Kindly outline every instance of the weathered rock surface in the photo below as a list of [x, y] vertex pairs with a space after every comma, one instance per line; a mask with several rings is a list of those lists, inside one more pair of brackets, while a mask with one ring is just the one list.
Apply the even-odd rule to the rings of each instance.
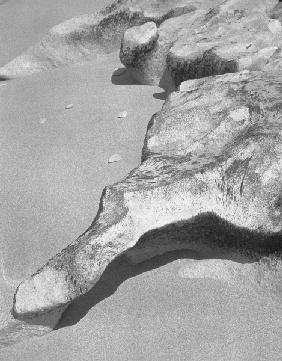
[[9, 78], [28, 75], [38, 72], [93, 59], [99, 54], [108, 53], [119, 49], [122, 36], [125, 30], [133, 26], [142, 24], [153, 21], [158, 25], [167, 19], [172, 18], [193, 10], [198, 7], [208, 8], [211, 4], [221, 2], [218, 0], [215, 2], [210, 0], [205, 2], [201, 1], [200, 3], [186, 0], [169, 0], [162, 2], [155, 0], [151, 1], [147, 0], [118, 0], [99, 13], [80, 16], [66, 21], [52, 28], [44, 38], [21, 55], [17, 57], [0, 69], [0, 79], [4, 77]]
[[153, 22], [148, 22], [140, 26], [136, 26], [129, 29], [124, 33], [122, 51], [120, 56], [123, 63], [130, 65], [142, 61], [141, 59], [145, 57], [147, 52], [151, 51], [154, 47], [158, 37], [158, 32], [156, 24]]
[[[213, 22], [223, 22], [224, 31], [228, 24], [241, 19], [251, 12], [258, 12], [262, 15], [273, 10], [278, 1], [274, 0], [247, 1], [231, 0], [210, 0], [206, 1], [180, 0], [153, 1], [145, 0], [117, 0], [114, 4], [97, 14], [80, 16], [66, 21], [52, 28], [42, 40], [14, 59], [0, 69], [0, 78], [9, 78], [28, 75], [38, 72], [76, 63], [80, 63], [92, 59], [100, 54], [112, 52], [120, 47], [120, 42], [124, 32], [131, 27], [140, 26], [148, 22], [154, 22], [158, 28], [159, 40], [154, 42], [154, 48], [146, 50], [146, 58], [144, 54], [144, 46], [139, 47], [144, 59], [136, 63], [137, 49], [133, 51], [136, 55], [130, 58], [129, 52], [121, 49], [121, 58], [127, 66], [134, 70], [135, 77], [144, 83], [157, 84], [162, 77], [166, 66], [166, 57], [171, 47], [187, 38], [189, 46], [190, 39], [196, 43], [197, 37], [194, 33], [195, 28], [203, 27], [210, 38]], [[136, 35], [140, 34], [139, 39], [142, 43], [143, 27], [135, 30]], [[273, 25], [274, 32], [279, 32], [278, 20], [274, 20]], [[229, 32], [237, 31], [231, 24]], [[219, 33], [213, 41], [218, 41]], [[238, 35], [240, 37], [241, 29]]]
[[[277, 1], [263, 0], [255, 3], [256, 11], [250, 12], [255, 2], [228, 0], [203, 2], [181, 1], [151, 2], [147, 9], [148, 2], [118, 1], [103, 14], [112, 14], [100, 21], [94, 37], [102, 47], [110, 41], [105, 34], [120, 33], [131, 25], [141, 25], [125, 31], [121, 47], [121, 58], [137, 78], [150, 84], [162, 82], [172, 89], [180, 85], [180, 90], [171, 93], [160, 112], [154, 115], [149, 123], [142, 153], [142, 163], [122, 181], [106, 188], [102, 195], [98, 214], [86, 232], [49, 261], [30, 278], [19, 285], [14, 298], [14, 316], [26, 318], [52, 311], [62, 312], [72, 300], [87, 292], [97, 281], [109, 263], [123, 253], [135, 263], [172, 250], [189, 249], [202, 258], [225, 259], [226, 271], [222, 278], [231, 282], [238, 279], [256, 291], [266, 293], [273, 299], [280, 300], [282, 283], [281, 261], [282, 203], [281, 91], [282, 87], [280, 44], [281, 23], [272, 16]], [[66, 34], [72, 34], [72, 44], [78, 27], [71, 22], [56, 30], [65, 42]], [[89, 29], [84, 31], [83, 25], [78, 37], [80, 45], [82, 38], [90, 42]], [[136, 14], [134, 6], [141, 10], [136, 15], [124, 16], [130, 3], [130, 14]], [[219, 277], [220, 271], [214, 270], [213, 277]], [[187, 269], [182, 275], [189, 276]]]
[[[263, 1], [258, 4], [230, 0], [214, 5], [210, 9], [196, 8], [190, 12], [182, 15], [175, 19], [169, 19], [163, 22], [158, 28], [158, 40], [154, 43], [154, 47], [144, 55], [144, 51], [140, 50], [139, 61], [132, 60], [130, 64], [129, 57], [124, 57], [124, 40], [121, 45], [120, 58], [124, 65], [128, 67], [133, 76], [141, 82], [147, 84], [159, 84], [165, 88], [172, 89], [178, 86], [182, 81], [207, 76], [235, 72], [246, 69], [251, 70], [261, 70], [267, 67], [280, 69], [281, 63], [281, 35], [282, 27], [279, 18], [279, 6], [270, 11], [276, 1]], [[142, 31], [140, 27], [140, 43], [142, 38]], [[134, 59], [139, 58], [135, 50], [135, 55]]]
[[[89, 229], [73, 243], [52, 259], [34, 275], [20, 285], [15, 296], [14, 312], [18, 317], [45, 312], [57, 307], [64, 307], [75, 298], [86, 292], [95, 284], [106, 267], [114, 258], [125, 253], [135, 263], [171, 250], [187, 248], [202, 257], [227, 259], [244, 264], [244, 276], [252, 287], [267, 293], [273, 298], [281, 298], [282, 277], [280, 256], [282, 247], [281, 238], [282, 223], [281, 192], [281, 161], [282, 157], [281, 138], [282, 131], [281, 114], [281, 100], [282, 78], [280, 73], [242, 72], [203, 79], [194, 80], [192, 88], [187, 81], [188, 90], [172, 93], [161, 111], [153, 116], [149, 124], [143, 151], [143, 161], [139, 168], [132, 171], [126, 179], [105, 189], [102, 196], [99, 212]], [[237, 273], [234, 267], [234, 278]]]

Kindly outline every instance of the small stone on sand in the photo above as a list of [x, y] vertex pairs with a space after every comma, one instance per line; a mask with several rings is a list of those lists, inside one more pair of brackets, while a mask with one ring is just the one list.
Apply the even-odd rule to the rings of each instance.
[[65, 109], [69, 109], [73, 108], [73, 104], [69, 104], [65, 106]]
[[118, 162], [123, 158], [118, 154], [114, 154], [108, 159], [108, 163], [111, 163]]
[[41, 117], [39, 121], [41, 123], [39, 124], [44, 124], [47, 120], [47, 118], [43, 117]]
[[118, 114], [118, 118], [126, 118], [128, 114], [127, 111], [123, 111]]

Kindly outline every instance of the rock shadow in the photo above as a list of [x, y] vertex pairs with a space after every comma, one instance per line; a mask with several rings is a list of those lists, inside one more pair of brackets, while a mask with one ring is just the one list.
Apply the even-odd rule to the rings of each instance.
[[198, 259], [194, 252], [183, 250], [181, 251], [174, 251], [166, 253], [165, 255], [157, 256], [149, 260], [136, 265], [130, 262], [126, 256], [120, 256], [109, 265], [93, 288], [87, 293], [80, 297], [71, 304], [63, 314], [61, 319], [55, 330], [71, 326], [76, 324], [87, 314], [90, 309], [105, 299], [113, 295], [120, 285], [127, 280], [138, 275], [160, 267], [178, 259], [185, 259], [189, 258]]
[[117, 85], [140, 85], [140, 83], [132, 77], [132, 76], [129, 70], [125, 68], [118, 68], [118, 69], [114, 71], [111, 77], [111, 80], [112, 84]]
[[[114, 71], [111, 77], [111, 80], [112, 84], [117, 85], [147, 85], [140, 82], [132, 76], [132, 74], [130, 70], [126, 68], [118, 68], [118, 69]], [[176, 88], [166, 84], [161, 81], [159, 85], [160, 88], [163, 89], [163, 92], [155, 93], [153, 95], [154, 98], [160, 100], [166, 100], [170, 93], [175, 90], [175, 89]]]
[[[135, 276], [160, 267], [178, 259], [227, 259], [242, 263], [250, 263], [258, 261], [263, 257], [280, 254], [282, 250], [282, 242], [281, 233], [268, 233], [261, 231], [252, 231], [242, 227], [238, 227], [211, 213], [205, 213], [186, 221], [174, 223], [148, 232], [141, 237], [137, 245], [116, 259], [108, 266], [95, 286], [87, 293], [81, 296], [70, 304], [63, 314], [55, 330], [71, 326], [77, 323], [87, 314], [90, 309], [105, 299], [111, 296], [124, 281]], [[129, 258], [134, 259], [134, 264], [130, 263]]]
[[[1, 75], [0, 73], [0, 82], [5, 81], [11, 80], [11, 78], [5, 75]], [[1, 6], [1, 2], [0, 4]]]
[[[128, 279], [157, 268], [179, 259], [191, 259], [195, 260], [214, 259], [232, 260], [243, 264], [256, 262], [265, 257], [266, 266], [271, 258], [275, 261], [275, 257], [281, 258], [282, 250], [282, 232], [271, 233], [260, 230], [255, 231], [236, 226], [212, 213], [204, 213], [190, 219], [174, 223], [149, 231], [141, 236], [137, 244], [110, 263], [94, 287], [71, 303], [37, 316], [31, 315], [16, 319], [0, 332], [0, 339], [5, 347], [34, 336], [42, 336], [52, 330], [57, 330], [75, 325], [87, 314], [90, 309], [115, 293], [119, 286]], [[10, 335], [8, 340], [6, 334]]]
[[167, 96], [168, 98], [169, 93], [165, 91], [164, 92], [156, 93], [153, 94], [153, 96], [155, 99], [162, 100], [166, 100]]

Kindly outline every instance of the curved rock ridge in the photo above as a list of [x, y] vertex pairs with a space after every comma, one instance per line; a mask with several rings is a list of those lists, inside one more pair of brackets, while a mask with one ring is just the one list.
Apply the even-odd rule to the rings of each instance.
[[242, 71], [238, 73], [199, 79], [181, 84], [181, 90], [170, 94], [161, 111], [154, 115], [149, 123], [143, 150], [141, 165], [135, 169], [122, 181], [105, 188], [97, 215], [89, 229], [74, 242], [51, 259], [29, 279], [20, 284], [15, 294], [13, 310], [15, 316], [19, 318], [33, 317], [55, 309], [65, 308], [71, 301], [88, 291], [97, 281], [109, 263], [123, 253], [133, 262], [139, 262], [171, 250], [189, 249], [202, 258], [231, 260], [237, 263], [232, 272], [228, 271], [228, 277], [243, 277], [252, 289], [264, 292], [273, 299], [281, 301], [281, 277], [282, 185], [281, 181], [282, 141], [281, 103], [282, 77], [280, 73]]
[[[141, 49], [146, 47], [142, 42], [142, 27], [140, 27], [140, 57], [136, 53], [136, 43], [132, 49], [133, 57], [126, 42], [131, 30], [127, 30], [124, 35], [120, 51], [121, 62], [128, 68], [133, 76], [142, 83], [159, 85], [172, 90], [185, 80], [246, 70], [281, 69], [281, 37], [282, 27], [279, 19], [274, 19], [274, 14], [279, 12], [278, 7], [266, 12], [278, 2], [261, 1], [257, 5], [250, 1], [234, 1], [230, 0], [209, 9], [199, 9], [180, 16], [176, 19], [164, 21], [158, 28], [158, 39], [150, 51]], [[135, 38], [137, 38], [137, 30], [135, 27]]]
[[[177, 17], [183, 14], [199, 8], [206, 8], [211, 5], [214, 1], [200, 1], [170, 0], [162, 2], [155, 0], [151, 1], [147, 0], [118, 0], [100, 12], [95, 14], [81, 16], [73, 18], [53, 27], [45, 37], [39, 42], [1, 68], [0, 69], [0, 78], [5, 76], [10, 78], [28, 75], [38, 72], [55, 68], [70, 64], [78, 63], [93, 59], [99, 54], [108, 53], [119, 49], [122, 36], [125, 30], [136, 25], [141, 25], [147, 22], [153, 21], [158, 25], [169, 18]], [[221, 2], [216, 0], [215, 3]]]
[[[118, 49], [124, 32], [131, 27], [141, 25], [147, 22], [154, 22], [159, 29], [160, 38], [151, 51], [147, 53], [147, 57], [143, 57], [143, 61], [139, 60], [136, 65], [136, 57], [132, 57], [128, 52], [121, 51], [121, 57], [127, 66], [130, 58], [132, 59], [131, 66], [138, 80], [150, 84], [158, 83], [163, 74], [163, 70], [166, 56], [173, 44], [187, 36], [191, 38], [195, 26], [202, 26], [217, 14], [224, 14], [223, 18], [232, 13], [240, 14], [245, 12], [250, 13], [255, 8], [257, 12], [265, 13], [274, 8], [279, 0], [262, 0], [258, 1], [250, 0], [168, 0], [164, 1], [154, 0], [117, 0], [115, 3], [96, 14], [80, 16], [66, 21], [52, 28], [42, 40], [14, 59], [0, 69], [0, 77], [6, 77], [10, 78], [27, 75], [71, 64], [80, 63], [94, 58], [99, 54], [108, 53]], [[179, 22], [168, 21], [180, 17]], [[181, 35], [181, 29], [187, 33]], [[144, 53], [141, 46], [141, 53]], [[142, 38], [142, 28], [140, 30]]]

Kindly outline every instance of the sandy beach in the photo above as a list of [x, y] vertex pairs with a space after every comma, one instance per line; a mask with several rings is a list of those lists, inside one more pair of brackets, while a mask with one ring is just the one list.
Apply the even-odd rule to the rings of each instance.
[[[84, 64], [72, 66], [0, 83], [1, 197], [0, 228], [0, 348], [0, 361], [94, 360], [103, 361], [203, 361], [255, 361], [280, 360], [282, 352], [282, 329], [281, 306], [265, 298], [215, 279], [184, 279], [178, 273], [191, 256], [186, 252], [174, 252], [134, 266], [122, 257], [112, 263], [93, 290], [73, 303], [65, 313], [58, 329], [42, 337], [30, 337], [31, 333], [23, 329], [19, 321], [14, 321], [10, 313], [17, 284], [36, 270], [53, 255], [79, 236], [91, 223], [98, 209], [100, 196], [104, 187], [121, 179], [140, 163], [141, 151], [148, 122], [153, 114], [161, 109], [163, 102], [162, 88], [135, 84], [126, 74], [116, 75], [116, 70], [123, 67], [119, 60], [117, 51]], [[58, 3], [48, 3], [41, 0], [9, 0], [0, 4], [0, 65], [3, 65], [40, 39], [50, 27], [76, 15], [93, 12], [109, 4], [109, 0], [84, 0], [79, 2], [63, 0]], [[120, 162], [107, 163], [113, 154], [120, 154]], [[117, 117], [126, 110], [126, 117]], [[37, 334], [35, 326], [32, 333]]]
[[1, 9], [0, 16], [0, 65], [3, 65], [15, 57], [40, 40], [51, 27], [73, 17], [98, 11], [112, 2], [111, 0], [85, 0], [78, 2], [66, 0], [61, 0], [57, 2], [48, 3], [41, 0], [8, 0], [0, 2]]

